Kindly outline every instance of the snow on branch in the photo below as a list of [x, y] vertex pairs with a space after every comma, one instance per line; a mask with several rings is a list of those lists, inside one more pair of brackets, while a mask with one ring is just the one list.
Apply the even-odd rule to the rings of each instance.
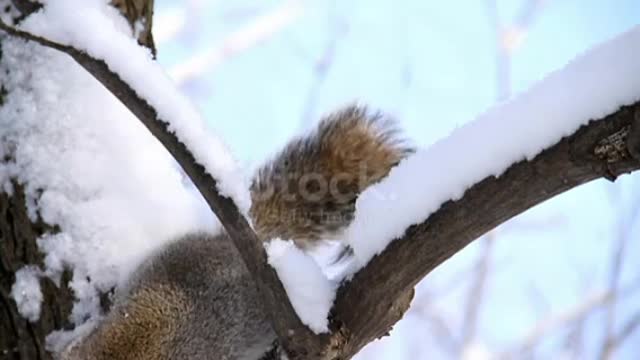
[[[476, 239], [507, 220], [554, 196], [595, 179], [604, 178], [614, 179], [619, 175], [640, 169], [640, 160], [630, 154], [629, 148], [640, 144], [640, 101], [617, 111], [599, 120], [590, 122], [530, 160], [523, 160], [514, 164], [498, 177], [489, 176], [469, 188], [460, 199], [447, 201], [424, 221], [409, 227], [404, 235], [391, 242], [383, 252], [376, 256], [347, 283], [339, 289], [332, 312], [341, 332], [358, 335], [345, 346], [343, 355], [347, 358], [369, 342], [386, 334], [394, 323], [400, 319], [410, 300], [398, 296], [410, 297], [414, 286], [431, 271]], [[459, 151], [473, 151], [466, 148]]]
[[420, 151], [393, 169], [388, 177], [365, 191], [357, 200], [355, 218], [345, 234], [362, 267], [338, 292], [332, 313], [341, 332], [359, 335], [342, 350], [347, 358], [368, 342], [385, 334], [403, 314], [415, 284], [441, 263], [473, 241], [500, 224], [549, 198], [594, 179], [603, 178], [613, 180], [620, 175], [640, 168], [640, 65], [636, 57], [640, 52], [640, 26], [595, 48], [507, 103], [500, 104], [429, 148]]
[[[67, 53], [77, 61], [81, 58], [89, 58], [103, 61], [111, 72], [124, 82], [131, 91], [133, 97], [137, 97], [156, 112], [155, 118], [161, 122], [187, 146], [195, 159], [216, 181], [216, 187], [221, 194], [234, 200], [244, 214], [249, 208], [249, 196], [246, 182], [233, 157], [222, 140], [207, 130], [205, 123], [199, 113], [190, 102], [176, 87], [159, 64], [154, 61], [149, 49], [141, 46], [132, 38], [129, 26], [111, 13], [118, 12], [103, 1], [85, 1], [71, 0], [50, 2], [39, 12], [27, 18], [21, 24], [22, 29], [35, 37], [30, 38], [45, 45]], [[121, 99], [127, 107], [133, 106]], [[85, 61], [84, 68], [90, 65]]]
[[[82, 14], [61, 12], [72, 9], [62, 5], [45, 7], [52, 19], [64, 19], [57, 28], [45, 22], [40, 23], [30, 22], [30, 17], [23, 23], [30, 32], [18, 30], [0, 22], [0, 28], [10, 34], [68, 54], [120, 100], [167, 149], [194, 183], [233, 240], [258, 287], [268, 313], [272, 316], [272, 323], [284, 347], [288, 349], [313, 348], [314, 335], [298, 318], [274, 269], [268, 264], [265, 251], [245, 216], [249, 203], [244, 180], [237, 172], [235, 163], [219, 139], [209, 136], [198, 114], [175, 88], [158, 64], [153, 61], [150, 55], [131, 38], [115, 29], [99, 12], [93, 13], [90, 6], [83, 9]], [[88, 28], [101, 28], [95, 37]], [[47, 34], [42, 36], [33, 33]]]
[[[633, 54], [640, 54], [640, 26], [614, 40], [597, 48], [510, 102], [498, 106], [440, 142], [402, 163], [382, 182], [366, 191], [357, 202], [355, 220], [347, 233], [357, 255], [366, 266], [355, 274], [350, 282], [340, 288], [332, 311], [344, 332], [359, 335], [343, 350], [346, 358], [372, 340], [386, 334], [385, 324], [392, 324], [399, 319], [398, 310], [407, 305], [405, 299], [398, 299], [399, 294], [410, 296], [414, 285], [436, 267], [474, 240], [507, 220], [556, 195], [597, 178], [613, 180], [619, 175], [640, 169], [640, 66]], [[353, 308], [364, 309], [366, 320]]]
[[357, 200], [355, 218], [347, 231], [346, 237], [362, 264], [366, 264], [373, 256], [383, 251], [392, 239], [400, 237], [409, 226], [422, 222], [446, 201], [460, 199], [468, 188], [489, 176], [499, 177], [513, 164], [522, 160], [531, 160], [543, 150], [557, 143], [562, 137], [570, 135], [591, 119], [601, 118], [618, 110], [620, 106], [632, 104], [640, 99], [640, 63], [636, 57], [640, 52], [640, 25], [613, 40], [596, 47], [587, 54], [577, 58], [566, 67], [553, 73], [530, 89], [508, 102], [499, 104], [469, 123], [455, 130], [451, 135], [420, 151], [392, 170], [390, 174], [378, 184], [366, 190]]

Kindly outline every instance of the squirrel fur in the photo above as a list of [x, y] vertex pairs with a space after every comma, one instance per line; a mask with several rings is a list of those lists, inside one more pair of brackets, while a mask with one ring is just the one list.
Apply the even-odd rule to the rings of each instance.
[[[194, 359], [244, 360], [273, 359], [273, 346], [276, 336], [263, 309], [256, 285], [228, 234], [192, 233], [177, 239], [150, 256], [134, 273], [126, 286], [117, 290], [111, 310], [92, 330], [66, 347], [56, 358], [64, 360], [126, 360]], [[393, 122], [378, 114], [371, 114], [364, 107], [350, 106], [324, 118], [311, 134], [293, 140], [267, 164], [257, 171], [251, 187], [252, 206], [249, 213], [259, 238], [265, 241], [274, 237], [294, 240], [298, 246], [308, 249], [323, 239], [338, 235], [352, 220], [356, 197], [367, 187], [383, 178], [397, 164], [412, 151], [399, 136]]]
[[413, 151], [399, 135], [394, 122], [379, 113], [369, 113], [365, 107], [351, 106], [323, 118], [315, 130], [309, 135], [292, 140], [274, 159], [258, 170], [251, 187], [252, 206], [249, 212], [256, 231], [263, 239], [280, 238], [293, 240], [298, 246], [306, 249], [312, 247], [324, 238], [333, 239], [340, 236], [340, 232], [352, 221], [357, 196], [367, 187], [385, 177], [392, 168]]

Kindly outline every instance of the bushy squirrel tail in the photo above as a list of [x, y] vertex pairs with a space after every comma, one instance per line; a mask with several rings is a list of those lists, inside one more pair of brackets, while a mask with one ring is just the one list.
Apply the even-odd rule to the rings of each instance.
[[353, 105], [326, 116], [310, 134], [294, 139], [268, 163], [257, 171], [251, 186], [252, 205], [250, 214], [259, 237], [266, 240], [276, 237], [293, 240], [302, 248], [312, 247], [322, 239], [336, 239], [340, 237], [340, 233], [351, 221], [354, 214], [356, 198], [364, 189], [385, 177], [394, 166], [414, 151], [401, 136], [395, 122], [379, 113], [372, 113], [364, 107]]

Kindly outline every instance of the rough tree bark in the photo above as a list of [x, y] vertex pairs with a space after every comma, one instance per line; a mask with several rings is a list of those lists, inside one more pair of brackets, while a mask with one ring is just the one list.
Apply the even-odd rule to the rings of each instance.
[[14, 301], [10, 296], [11, 288], [15, 280], [15, 272], [24, 266], [31, 265], [41, 265], [43, 258], [37, 247], [36, 239], [45, 232], [56, 231], [53, 227], [41, 222], [33, 223], [28, 218], [23, 189], [16, 182], [12, 196], [0, 192], [0, 359], [48, 359], [49, 355], [45, 351], [44, 340], [45, 336], [54, 330], [64, 328], [69, 324], [67, 320], [71, 310], [72, 294], [66, 285], [71, 276], [67, 273], [63, 276], [60, 287], [56, 286], [53, 281], [47, 278], [41, 279], [41, 287], [43, 295], [43, 304], [40, 318], [34, 323], [29, 322], [19, 314]]
[[[3, 193], [0, 189], [0, 359], [4, 360], [51, 359], [50, 355], [45, 348], [45, 337], [54, 330], [66, 328], [70, 326], [68, 321], [74, 296], [67, 285], [72, 275], [68, 272], [64, 272], [58, 287], [51, 279], [44, 277], [40, 279], [43, 298], [41, 314], [37, 322], [30, 322], [21, 316], [11, 295], [11, 290], [15, 280], [15, 272], [25, 266], [42, 266], [43, 256], [38, 249], [36, 241], [41, 235], [57, 231], [55, 224], [46, 224], [41, 221], [33, 222], [28, 217], [23, 186], [14, 180], [12, 194]], [[113, 5], [120, 9], [133, 27], [140, 19], [144, 19], [139, 28], [139, 43], [152, 49], [155, 55], [155, 49], [151, 32], [151, 20], [153, 0], [116, 0]], [[16, 9], [20, 13], [14, 21], [17, 21], [40, 7], [37, 3], [25, 0], [13, 0], [0, 10], [8, 14]], [[7, 94], [0, 77], [0, 106], [3, 106], [3, 99]], [[0, 33], [0, 46], [6, 36]], [[0, 161], [7, 161], [11, 159], [0, 159]], [[3, 55], [0, 50], [0, 60]]]

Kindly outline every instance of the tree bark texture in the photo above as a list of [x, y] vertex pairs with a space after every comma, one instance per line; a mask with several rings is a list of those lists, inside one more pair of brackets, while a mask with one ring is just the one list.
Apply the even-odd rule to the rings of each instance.
[[45, 351], [45, 337], [54, 330], [64, 328], [69, 325], [68, 320], [72, 304], [73, 296], [67, 284], [71, 275], [65, 271], [59, 287], [50, 279], [43, 276], [40, 280], [43, 299], [40, 317], [36, 322], [30, 322], [20, 315], [15, 302], [10, 295], [12, 286], [15, 281], [15, 272], [25, 266], [42, 265], [43, 256], [38, 249], [36, 241], [39, 236], [46, 232], [56, 231], [53, 228], [41, 222], [34, 223], [28, 218], [23, 188], [15, 183], [13, 195], [0, 192], [0, 359], [50, 359], [50, 355]]

